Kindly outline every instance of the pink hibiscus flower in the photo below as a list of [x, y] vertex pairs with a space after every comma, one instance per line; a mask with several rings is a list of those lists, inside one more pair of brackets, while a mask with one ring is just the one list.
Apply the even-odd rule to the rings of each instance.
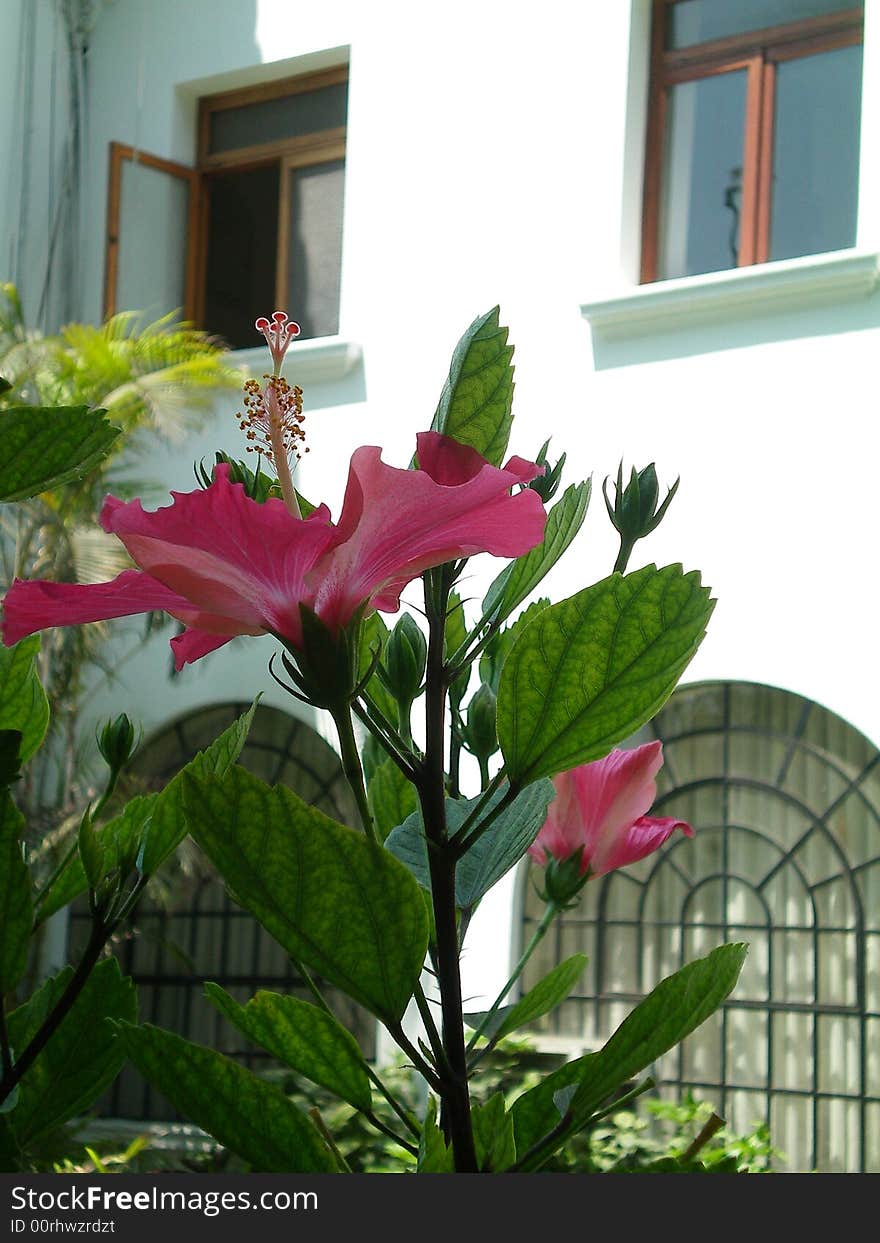
[[429, 567], [484, 551], [505, 557], [520, 556], [541, 542], [546, 516], [540, 498], [533, 490], [510, 491], [536, 477], [543, 468], [515, 457], [497, 469], [473, 450], [432, 431], [417, 436], [418, 470], [392, 468], [381, 461], [380, 448], [365, 446], [353, 454], [339, 523], [334, 526], [324, 505], [303, 520], [278, 498], [259, 503], [247, 496], [242, 485], [229, 482], [229, 466], [217, 465], [211, 486], [188, 493], [172, 493], [172, 504], [149, 513], [136, 501], [126, 503], [108, 496], [99, 517], [105, 530], [118, 536], [140, 569], [125, 571], [111, 582], [91, 585], [16, 580], [4, 599], [3, 640], [7, 646], [41, 629], [162, 610], [184, 623], [186, 630], [171, 641], [178, 670], [241, 634], [273, 633], [297, 647], [303, 643], [299, 604], [310, 606], [334, 633], [347, 624], [358, 609], [396, 611], [403, 587]]
[[544, 866], [552, 859], [562, 863], [581, 851], [580, 875], [600, 875], [640, 860], [660, 847], [678, 827], [687, 836], [693, 836], [693, 828], [676, 818], [651, 818], [646, 815], [656, 797], [656, 775], [663, 763], [662, 744], [657, 740], [630, 750], [616, 749], [604, 758], [557, 775], [552, 779], [558, 795], [550, 804], [546, 820], [528, 853]]

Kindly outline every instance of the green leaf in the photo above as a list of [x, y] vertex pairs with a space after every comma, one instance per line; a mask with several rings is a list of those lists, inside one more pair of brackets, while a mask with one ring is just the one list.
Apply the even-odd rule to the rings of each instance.
[[236, 763], [245, 745], [259, 701], [259, 695], [248, 709], [229, 726], [207, 747], [196, 755], [169, 783], [159, 794], [151, 819], [141, 866], [143, 874], [151, 876], [177, 847], [187, 834], [183, 814], [183, 784], [187, 776], [199, 777], [222, 776]]
[[78, 835], [78, 851], [90, 889], [96, 890], [106, 873], [105, 853], [102, 844], [91, 819], [90, 808], [86, 808], [81, 820]]
[[512, 422], [513, 368], [512, 364], [513, 348], [507, 344], [508, 330], [499, 323], [500, 307], [495, 308], [472, 323], [455, 347], [450, 368], [432, 424], [432, 429], [474, 448], [495, 466], [500, 466], [507, 448]]
[[[131, 870], [137, 857], [160, 794], [133, 797], [119, 814], [95, 832], [95, 845], [100, 851], [103, 861], [102, 871], [104, 876], [115, 870]], [[90, 888], [81, 856], [78, 852], [72, 855], [37, 902], [36, 922], [40, 924]]]
[[139, 1026], [119, 1024], [120, 1041], [132, 1062], [146, 1079], [170, 1101], [174, 1108], [260, 1172], [330, 1173], [336, 1171], [336, 1163], [308, 1116], [275, 1085], [262, 1080], [227, 1057], [148, 1024]]
[[649, 721], [667, 699], [700, 643], [714, 604], [695, 571], [685, 575], [678, 564], [659, 569], [650, 565], [624, 577], [616, 574], [545, 610], [525, 628], [504, 663], [498, 692], [497, 723], [499, 740], [511, 783], [517, 787], [604, 756], [618, 743]]
[[[479, 839], [459, 860], [456, 869], [456, 905], [463, 909], [471, 908], [523, 855], [538, 833], [546, 818], [547, 807], [556, 794], [551, 781], [539, 781], [521, 791], [506, 810], [501, 812]], [[385, 847], [405, 865], [424, 889], [430, 890], [430, 875], [421, 813], [417, 811], [389, 835]], [[479, 800], [458, 800], [446, 799], [447, 828], [451, 837], [457, 834]], [[488, 812], [509, 792], [505, 783], [494, 795], [487, 807]]]
[[[107, 1019], [136, 1019], [136, 996], [131, 980], [122, 976], [115, 958], [108, 958], [96, 965], [70, 1010], [21, 1081], [21, 1095], [18, 1106], [9, 1117], [19, 1144], [25, 1146], [91, 1106], [116, 1076], [125, 1059], [124, 1050]], [[8, 1022], [10, 1043], [21, 1054], [67, 988], [74, 971], [69, 967], [48, 981], [23, 1005], [10, 1014]]]
[[314, 1082], [327, 1088], [359, 1110], [369, 1111], [371, 1107], [371, 1090], [365, 1061], [356, 1040], [332, 1015], [301, 999], [260, 990], [243, 1008], [217, 984], [207, 982], [204, 989], [211, 1000], [239, 1030], [277, 1059]]
[[511, 1007], [495, 1033], [493, 1044], [525, 1024], [533, 1022], [553, 1009], [566, 998], [577, 979], [583, 971], [588, 960], [586, 955], [578, 953], [561, 962]]
[[384, 1020], [396, 1025], [410, 1000], [424, 962], [428, 927], [423, 899], [411, 876], [391, 855], [354, 830], [342, 826], [304, 802], [286, 787], [269, 787], [242, 769], [233, 768], [221, 779], [184, 777], [184, 812], [190, 832], [223, 877], [237, 901], [251, 912], [290, 954], [339, 987]]
[[425, 1119], [420, 1136], [417, 1168], [419, 1173], [455, 1173], [454, 1156], [452, 1147], [447, 1145], [442, 1132], [436, 1122], [436, 1099], [429, 1096]]
[[104, 410], [90, 410], [87, 406], [71, 407], [42, 407], [22, 406], [0, 411], [0, 434], [3, 444], [3, 460], [0, 466], [0, 501], [9, 502], [27, 499], [89, 473], [107, 454], [121, 431], [107, 422]]
[[[119, 814], [98, 830], [96, 840], [104, 855], [104, 874], [138, 860], [140, 869], [146, 875], [152, 875], [184, 838], [187, 832], [182, 809], [182, 778], [184, 773], [199, 775], [222, 775], [237, 759], [245, 743], [257, 704], [256, 700], [248, 710], [237, 719], [203, 751], [198, 753], [160, 792], [133, 798]], [[37, 919], [41, 922], [85, 892], [89, 886], [81, 858], [75, 854], [43, 895], [38, 904]]]
[[391, 758], [387, 758], [376, 768], [369, 782], [367, 794], [370, 808], [379, 837], [384, 841], [392, 830], [403, 823], [416, 808], [417, 802], [415, 787], [404, 775]]
[[35, 661], [40, 649], [40, 635], [33, 635], [22, 640], [10, 648], [0, 646], [0, 730], [20, 730], [22, 737], [19, 760], [23, 764], [36, 752], [44, 737], [49, 721], [48, 701], [37, 674]]
[[506, 1110], [503, 1092], [498, 1092], [483, 1105], [472, 1108], [472, 1121], [474, 1140], [479, 1170], [487, 1172], [499, 1172], [513, 1165], [516, 1160], [516, 1149], [512, 1116]]
[[492, 688], [497, 696], [504, 661], [524, 628], [542, 611], [551, 604], [548, 598], [541, 598], [531, 603], [509, 626], [494, 633], [484, 648], [479, 660], [479, 672], [481, 680]]
[[493, 582], [483, 602], [483, 615], [498, 623], [507, 618], [512, 612], [538, 585], [561, 557], [581, 528], [588, 509], [591, 491], [591, 480], [570, 486], [549, 512], [543, 542], [529, 552], [509, 564]]
[[[451, 592], [448, 598], [446, 621], [444, 636], [444, 658], [448, 661], [458, 650], [467, 638], [468, 630], [463, 603], [457, 593]], [[470, 665], [449, 687], [449, 698], [452, 709], [457, 711], [467, 690], [470, 677]]]
[[22, 855], [21, 834], [25, 824], [8, 791], [4, 790], [0, 795], [0, 930], [0, 997], [14, 989], [26, 971], [33, 917], [30, 877]]
[[518, 1152], [524, 1153], [559, 1123], [560, 1112], [553, 1100], [557, 1093], [576, 1084], [576, 1090], [567, 1104], [576, 1130], [624, 1083], [639, 1074], [706, 1020], [732, 991], [741, 970], [748, 947], [741, 943], [719, 946], [707, 956], [689, 964], [664, 980], [632, 1011], [602, 1049], [563, 1066], [519, 1098], [512, 1107]]

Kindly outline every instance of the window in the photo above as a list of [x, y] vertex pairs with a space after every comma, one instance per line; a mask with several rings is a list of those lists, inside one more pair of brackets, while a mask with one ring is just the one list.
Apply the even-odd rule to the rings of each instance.
[[301, 325], [303, 339], [338, 333], [348, 71], [342, 67], [206, 97], [200, 100], [197, 160], [195, 169], [112, 143], [105, 287], [105, 315], [129, 306], [160, 312], [182, 306], [186, 317], [223, 338], [233, 349], [254, 345], [253, 321], [269, 307], [288, 309]]
[[861, 94], [863, 9], [841, 0], [654, 0], [652, 75], [646, 161], [642, 261], [642, 281], [680, 277], [846, 248], [855, 243]]

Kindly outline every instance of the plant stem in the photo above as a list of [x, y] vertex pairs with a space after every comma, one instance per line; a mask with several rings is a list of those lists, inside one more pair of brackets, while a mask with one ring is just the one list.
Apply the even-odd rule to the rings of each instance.
[[351, 706], [354, 713], [358, 718], [381, 744], [389, 756], [409, 781], [415, 781], [415, 770], [402, 740], [369, 698], [364, 694], [364, 705], [354, 701]]
[[456, 1172], [477, 1172], [478, 1168], [471, 1121], [464, 1032], [455, 891], [456, 856], [448, 837], [445, 813], [445, 771], [444, 762], [446, 681], [444, 665], [445, 616], [450, 584], [443, 568], [425, 574], [425, 598], [429, 629], [425, 701], [425, 757], [420, 770], [417, 787], [427, 842], [436, 935], [436, 968], [441, 1004], [445, 1062], [440, 1068], [443, 1128], [453, 1148]]
[[0, 1085], [0, 1105], [6, 1100], [50, 1040], [74, 1005], [91, 972], [97, 964], [111, 929], [106, 926], [102, 920], [96, 918], [93, 922], [88, 943], [78, 966], [59, 1000], [15, 1063], [4, 1072]]
[[621, 536], [620, 548], [613, 568], [613, 572], [618, 572], [622, 574], [625, 572], [628, 562], [637, 541], [631, 538]]
[[420, 983], [417, 983], [414, 994], [421, 1018], [424, 1024], [429, 1043], [438, 1065], [445, 1060], [445, 1052], [440, 1035], [430, 1009], [430, 1005]]
[[[472, 1035], [468, 1043], [467, 1049], [470, 1054], [479, 1038], [488, 1026], [510, 990], [518, 979], [534, 951], [545, 935], [561, 908], [551, 902], [546, 907], [543, 915], [534, 933], [504, 986]], [[493, 1042], [490, 1038], [489, 1044], [470, 1061], [470, 1071], [493, 1046]]]
[[332, 711], [340, 744], [342, 767], [355, 798], [365, 834], [374, 845], [379, 846], [368, 802], [362, 766], [355, 739], [350, 708], [347, 704], [342, 708]]

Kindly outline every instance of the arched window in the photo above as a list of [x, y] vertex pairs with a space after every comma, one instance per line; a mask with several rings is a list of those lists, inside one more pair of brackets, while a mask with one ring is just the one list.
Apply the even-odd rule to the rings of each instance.
[[[693, 840], [678, 835], [656, 854], [634, 866], [588, 883], [577, 908], [564, 914], [529, 967], [526, 988], [561, 959], [581, 949], [591, 957], [578, 991], [543, 1028], [575, 1046], [598, 1047], [638, 1001], [663, 977], [724, 941], [747, 940], [751, 948], [739, 984], [723, 1008], [654, 1068], [664, 1096], [675, 1097], [688, 1089], [711, 1103], [735, 1130], [765, 1122], [790, 1171], [880, 1171], [880, 753], [865, 737], [826, 709], [791, 693], [757, 684], [718, 682], [681, 688], [634, 744], [656, 736], [664, 742], [664, 762], [654, 814], [679, 816], [695, 827]], [[523, 934], [527, 938], [542, 909], [533, 884], [523, 888]]]
[[[310, 997], [285, 952], [253, 918], [230, 899], [223, 884], [190, 841], [180, 846], [176, 862], [161, 869], [137, 908], [129, 926], [119, 932], [115, 949], [123, 972], [132, 976], [137, 986], [140, 1018], [222, 1051], [250, 1067], [268, 1066], [268, 1055], [253, 1047], [203, 996], [204, 981], [213, 979], [243, 1004], [260, 988]], [[310, 726], [280, 710], [263, 706], [257, 709], [239, 764], [270, 784], [286, 784], [309, 803], [342, 823], [357, 824], [357, 811], [335, 751]], [[171, 724], [150, 738], [139, 750], [131, 768], [146, 789], [160, 789], [197, 752], [214, 740], [249, 705], [226, 703], [203, 708]], [[168, 1119], [171, 1109], [135, 1070], [126, 1065], [102, 1105], [101, 1113], [123, 1118]], [[375, 1053], [375, 1024], [369, 1014], [328, 987], [326, 996], [369, 1057]], [[71, 915], [72, 950], [88, 931], [88, 908], [81, 904]]]

